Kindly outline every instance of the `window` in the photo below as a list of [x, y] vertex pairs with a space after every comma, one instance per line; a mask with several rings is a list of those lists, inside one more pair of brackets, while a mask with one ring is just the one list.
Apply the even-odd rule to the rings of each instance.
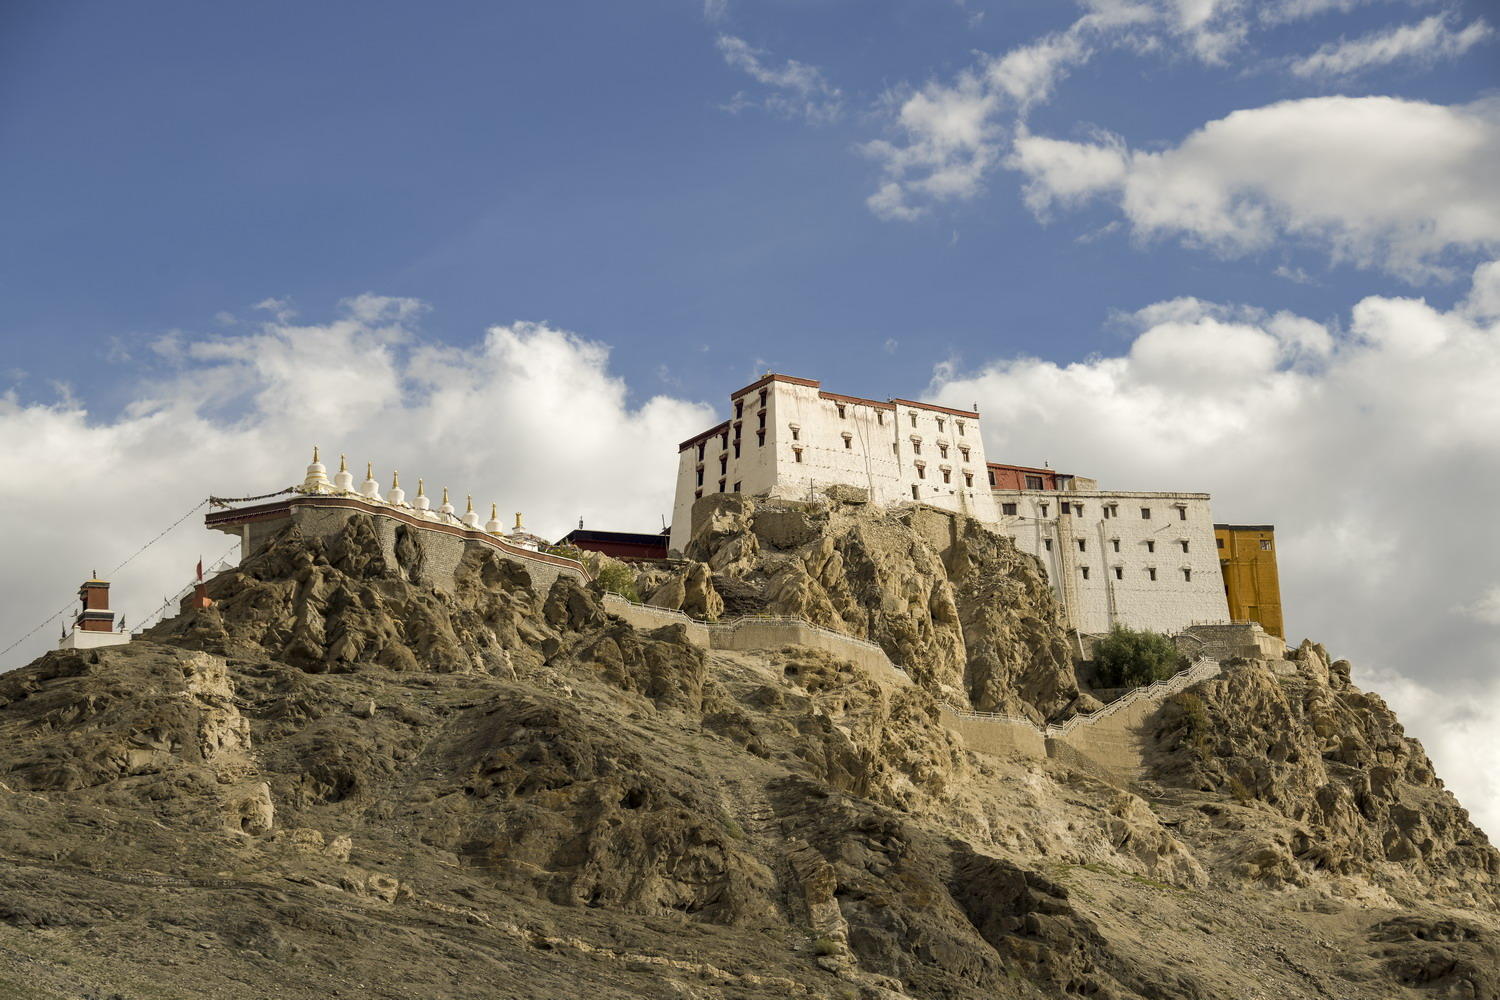
[[1039, 505], [1040, 514], [1042, 518], [1048, 517], [1049, 505], [1045, 503]]
[[[729, 434], [727, 430], [721, 434], [721, 448], [726, 449], [729, 447]], [[736, 442], [739, 438], [739, 425], [736, 425], [735, 434]]]
[[1179, 520], [1183, 521], [1187, 520], [1187, 508], [1184, 506], [1178, 506]]
[[970, 449], [966, 446], [960, 446], [960, 452], [962, 460], [966, 462], [970, 461]]
[[1080, 552], [1086, 551], [1086, 539], [1081, 539], [1077, 539], [1078, 548]]
[[718, 485], [718, 492], [722, 493], [725, 492], [726, 483], [726, 479], [720, 478]]
[[1089, 579], [1089, 566], [1079, 566], [1082, 578], [1085, 580]]
[[1104, 519], [1110, 519], [1113, 515], [1112, 508], [1108, 506], [1104, 506], [1102, 509], [1102, 515]]
[[845, 449], [852, 450], [852, 434], [849, 432], [843, 432], [842, 438]]
[[699, 462], [703, 461], [704, 457], [706, 442], [700, 441], [697, 446], [697, 458]]
[[1154, 541], [1148, 539], [1145, 543], [1148, 552], [1154, 552]]
[[728, 452], [724, 452], [719, 455], [719, 460], [721, 467], [721, 473], [724, 469], [728, 460]]
[[765, 432], [762, 428], [762, 430], [757, 431], [757, 442], [758, 446], [763, 446], [765, 439]]
[[1084, 508], [1082, 504], [1073, 504], [1073, 512], [1075, 516], [1082, 517], [1084, 513]]
[[845, 405], [840, 403], [841, 404], [836, 404], [838, 415], [840, 419], [846, 419], [846, 409]]
[[766, 426], [766, 411], [763, 409], [758, 412], [758, 428], [763, 430]]
[[993, 489], [996, 485], [996, 479], [994, 470], [988, 470], [988, 478], [989, 486]]
[[955, 420], [957, 432], [960, 436], [963, 436], [965, 432], [965, 426], [963, 420]]
[[925, 465], [917, 465], [917, 474], [919, 478], [925, 479]]
[[1043, 489], [1043, 480], [1041, 476], [1026, 475], [1025, 478], [1025, 488], [1029, 490], [1039, 490]]
[[1192, 577], [1192, 570], [1189, 568], [1183, 568], [1182, 572], [1184, 580], [1190, 582]]
[[947, 459], [949, 446], [944, 443], [939, 443], [939, 447], [940, 457]]
[[696, 470], [696, 479], [695, 486], [702, 486], [704, 479], [704, 473], [701, 467]]
[[703, 490], [693, 490], [693, 500], [703, 500]]
[[795, 424], [789, 425], [792, 435], [792, 440], [796, 441], [800, 440], [800, 426]]
[[1049, 552], [1052, 551], [1052, 539], [1048, 538], [1049, 539], [1044, 539], [1044, 546], [1045, 550]]
[[947, 468], [943, 468], [942, 471], [943, 482], [946, 484], [951, 483], [951, 470]]
[[936, 419], [937, 431], [942, 432], [944, 428], [944, 420], [941, 416]]
[[1154, 582], [1157, 578], [1157, 570], [1153, 567], [1147, 568], [1148, 579]]
[[1140, 509], [1142, 519], [1151, 519], [1151, 509], [1148, 507], [1144, 507]]
[[737, 400], [735, 403], [735, 418], [738, 419], [742, 418], [743, 412], [743, 400]]
[[915, 484], [911, 485], [911, 490], [913, 499], [919, 499], [919, 487]]
[[965, 483], [966, 487], [973, 487], [973, 474], [970, 472], [965, 472], [964, 475]]
[[899, 443], [893, 443], [893, 453], [899, 455]]
[[734, 443], [734, 457], [739, 459], [741, 452], [741, 442], [737, 439]]
[[736, 481], [733, 488], [733, 492], [737, 493], [741, 492], [741, 488], [742, 484], [740, 481]]
[[1224, 539], [1220, 538], [1216, 538], [1216, 546], [1219, 550], [1224, 548]]
[[917, 414], [914, 412], [909, 412], [910, 425], [914, 428], [917, 426]]
[[1262, 551], [1272, 551], [1272, 543], [1270, 539], [1261, 539], [1259, 544]]
[[796, 463], [803, 463], [803, 449], [799, 447], [793, 449], [794, 453], [794, 458]]
[[1116, 538], [1111, 540], [1112, 549], [1115, 553], [1120, 551], [1120, 540]]
[[1002, 513], [1005, 515], [1013, 516], [1017, 514], [1017, 503], [1002, 503]]
[[1183, 553], [1189, 553], [1189, 540], [1181, 540], [1180, 545]]
[[1123, 567], [1119, 566], [1114, 566], [1114, 574], [1116, 579], [1119, 580], [1123, 579]]
[[884, 422], [883, 417], [883, 411], [877, 409], [877, 423], [882, 427]]
[[913, 439], [912, 443], [913, 449], [913, 453], [918, 455], [921, 454], [921, 443], [920, 439]]
[[767, 400], [767, 389], [761, 389], [759, 393], [759, 405], [762, 409], [766, 406]]

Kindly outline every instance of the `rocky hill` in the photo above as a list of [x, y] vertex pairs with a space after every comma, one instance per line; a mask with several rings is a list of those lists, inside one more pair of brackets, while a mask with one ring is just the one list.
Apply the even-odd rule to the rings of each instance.
[[1079, 685], [1057, 611], [1037, 564], [971, 520], [926, 509], [883, 512], [848, 503], [788, 504], [715, 497], [684, 561], [641, 571], [635, 586], [654, 603], [704, 615], [786, 613], [879, 644], [916, 682], [893, 689], [829, 653], [799, 647], [733, 652], [703, 648], [680, 625], [640, 631], [606, 612], [600, 591], [565, 578], [538, 594], [520, 565], [477, 550], [464, 559], [451, 594], [419, 585], [400, 548], [387, 559], [365, 514], [327, 542], [288, 533], [210, 586], [215, 607], [184, 613], [124, 647], [54, 653], [0, 678], [0, 996], [39, 998], [451, 997], [748, 998], [1500, 998], [1500, 860], [1381, 701], [1349, 684], [1348, 667], [1309, 643], [1284, 662], [1241, 661], [1162, 704], [1147, 723], [1147, 767], [1138, 781], [1111, 781], [1075, 764], [972, 752], [943, 722], [942, 703], [1056, 720], [1098, 705]]

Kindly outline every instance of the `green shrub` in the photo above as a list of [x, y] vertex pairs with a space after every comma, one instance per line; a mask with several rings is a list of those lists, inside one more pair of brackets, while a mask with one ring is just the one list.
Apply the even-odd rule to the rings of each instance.
[[1109, 634], [1095, 643], [1093, 653], [1096, 676], [1101, 687], [1137, 687], [1167, 678], [1186, 665], [1186, 659], [1167, 636], [1146, 630], [1138, 630], [1116, 625]]
[[605, 591], [616, 594], [632, 602], [638, 603], [640, 599], [636, 588], [634, 572], [623, 563], [610, 561], [603, 564], [599, 569], [595, 578]]

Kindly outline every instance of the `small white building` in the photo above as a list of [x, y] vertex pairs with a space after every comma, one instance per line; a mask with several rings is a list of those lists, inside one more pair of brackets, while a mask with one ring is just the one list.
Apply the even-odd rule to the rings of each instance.
[[805, 499], [832, 484], [865, 490], [871, 502], [887, 505], [913, 501], [969, 514], [987, 523], [995, 520], [977, 412], [900, 399], [876, 400], [824, 392], [819, 381], [777, 374], [770, 374], [730, 395], [731, 418], [681, 443], [669, 548], [681, 551], [691, 536], [693, 503], [706, 494], [732, 492]]
[[1040, 558], [1072, 628], [1087, 634], [1104, 633], [1116, 624], [1174, 634], [1193, 624], [1230, 620], [1215, 538], [1208, 493], [1105, 491], [1092, 488], [1092, 482], [1059, 476], [1061, 486], [1088, 485], [1085, 489], [1034, 490], [998, 489], [992, 493], [999, 512], [996, 530], [1012, 536], [1019, 548]]

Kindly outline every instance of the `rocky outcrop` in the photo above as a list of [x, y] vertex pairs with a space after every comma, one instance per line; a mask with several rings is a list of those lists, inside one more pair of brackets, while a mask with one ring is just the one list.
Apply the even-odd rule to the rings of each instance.
[[1306, 641], [1295, 653], [1292, 673], [1263, 661], [1241, 661], [1216, 678], [1168, 700], [1156, 722], [1156, 739], [1163, 752], [1154, 769], [1163, 780], [1265, 806], [1294, 822], [1280, 842], [1262, 847], [1245, 858], [1244, 875], [1276, 881], [1307, 882], [1308, 872], [1369, 873], [1408, 893], [1437, 889], [1492, 904], [1500, 897], [1500, 857], [1437, 778], [1421, 745], [1409, 737], [1379, 696], [1357, 690], [1350, 682], [1347, 661], [1330, 661], [1322, 647]]
[[697, 529], [684, 554], [707, 569], [728, 613], [789, 614], [878, 644], [920, 684], [945, 698], [984, 710], [1026, 715], [1038, 720], [1069, 712], [1079, 694], [1058, 609], [1039, 563], [970, 517], [921, 506], [894, 511], [833, 500], [804, 503], [721, 494], [702, 499], [695, 509]]

